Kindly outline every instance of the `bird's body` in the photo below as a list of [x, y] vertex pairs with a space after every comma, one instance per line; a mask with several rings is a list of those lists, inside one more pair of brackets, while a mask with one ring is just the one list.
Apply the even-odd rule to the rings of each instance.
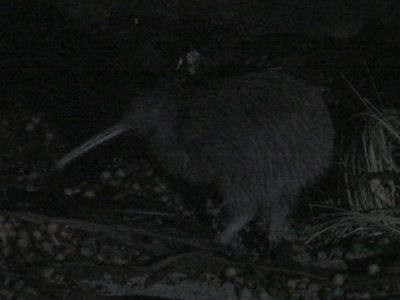
[[[135, 100], [132, 109], [117, 126], [122, 132], [130, 128], [139, 135], [147, 137], [149, 151], [169, 173], [193, 185], [214, 184], [223, 197], [230, 221], [227, 227], [220, 237], [220, 241], [227, 242], [246, 224], [256, 216], [263, 215], [270, 223], [269, 242], [275, 245], [281, 238], [287, 217], [294, 206], [297, 195], [301, 188], [321, 176], [331, 161], [333, 150], [333, 127], [328, 111], [320, 94], [320, 88], [306, 86], [302, 81], [276, 72], [252, 73], [218, 79], [177, 96], [172, 90], [162, 84], [152, 92]], [[61, 160], [59, 166], [63, 165], [98, 143], [88, 142], [87, 146]]]

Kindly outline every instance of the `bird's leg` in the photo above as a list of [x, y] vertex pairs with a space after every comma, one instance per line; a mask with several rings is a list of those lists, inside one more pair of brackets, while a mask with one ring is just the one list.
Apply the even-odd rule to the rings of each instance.
[[269, 248], [271, 249], [276, 247], [280, 242], [285, 232], [287, 220], [288, 215], [294, 202], [295, 196], [291, 193], [287, 192], [275, 201], [271, 203], [270, 216], [269, 240]]
[[218, 241], [224, 244], [228, 244], [232, 242], [233, 239], [236, 235], [246, 224], [252, 220], [253, 216], [249, 214], [247, 215], [248, 214], [241, 216], [240, 216], [234, 219], [229, 223], [225, 229], [218, 237]]

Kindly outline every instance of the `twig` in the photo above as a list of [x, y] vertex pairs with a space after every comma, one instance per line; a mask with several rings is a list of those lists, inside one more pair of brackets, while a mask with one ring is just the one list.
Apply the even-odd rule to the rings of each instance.
[[52, 223], [65, 224], [71, 228], [96, 233], [103, 233], [110, 237], [115, 239], [119, 234], [134, 234], [156, 238], [177, 244], [184, 245], [203, 250], [212, 251], [218, 251], [227, 252], [226, 247], [215, 242], [189, 239], [172, 236], [162, 233], [158, 233], [148, 229], [137, 227], [117, 225], [106, 225], [73, 218], [55, 218], [35, 213], [21, 211], [15, 212], [7, 211], [3, 211], [0, 213], [8, 217], [17, 218], [29, 222], [40, 224], [47, 222], [48, 223]]

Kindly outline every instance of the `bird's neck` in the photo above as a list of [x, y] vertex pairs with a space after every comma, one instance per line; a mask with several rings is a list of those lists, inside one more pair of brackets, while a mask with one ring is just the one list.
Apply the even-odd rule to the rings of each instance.
[[185, 170], [187, 169], [187, 165], [189, 161], [189, 157], [182, 142], [177, 135], [178, 133], [175, 126], [171, 123], [167, 124], [162, 124], [165, 126], [160, 126], [153, 136], [151, 142], [150, 150], [152, 155], [154, 155], [165, 169], [171, 173], [171, 174], [180, 175], [184, 174]]
[[151, 137], [150, 141], [151, 147], [151, 151], [158, 153], [165, 152], [178, 151], [179, 146], [178, 143], [177, 131], [174, 122], [164, 122], [158, 126], [154, 131]]

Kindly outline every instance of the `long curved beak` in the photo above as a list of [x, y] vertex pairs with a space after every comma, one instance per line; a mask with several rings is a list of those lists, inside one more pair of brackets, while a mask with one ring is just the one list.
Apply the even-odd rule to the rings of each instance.
[[128, 127], [124, 125], [119, 123], [119, 124], [113, 126], [100, 133], [89, 140], [85, 142], [67, 154], [59, 160], [56, 164], [56, 169], [60, 169], [62, 168], [73, 160], [87, 152], [98, 145], [103, 143], [119, 135], [128, 130]]

